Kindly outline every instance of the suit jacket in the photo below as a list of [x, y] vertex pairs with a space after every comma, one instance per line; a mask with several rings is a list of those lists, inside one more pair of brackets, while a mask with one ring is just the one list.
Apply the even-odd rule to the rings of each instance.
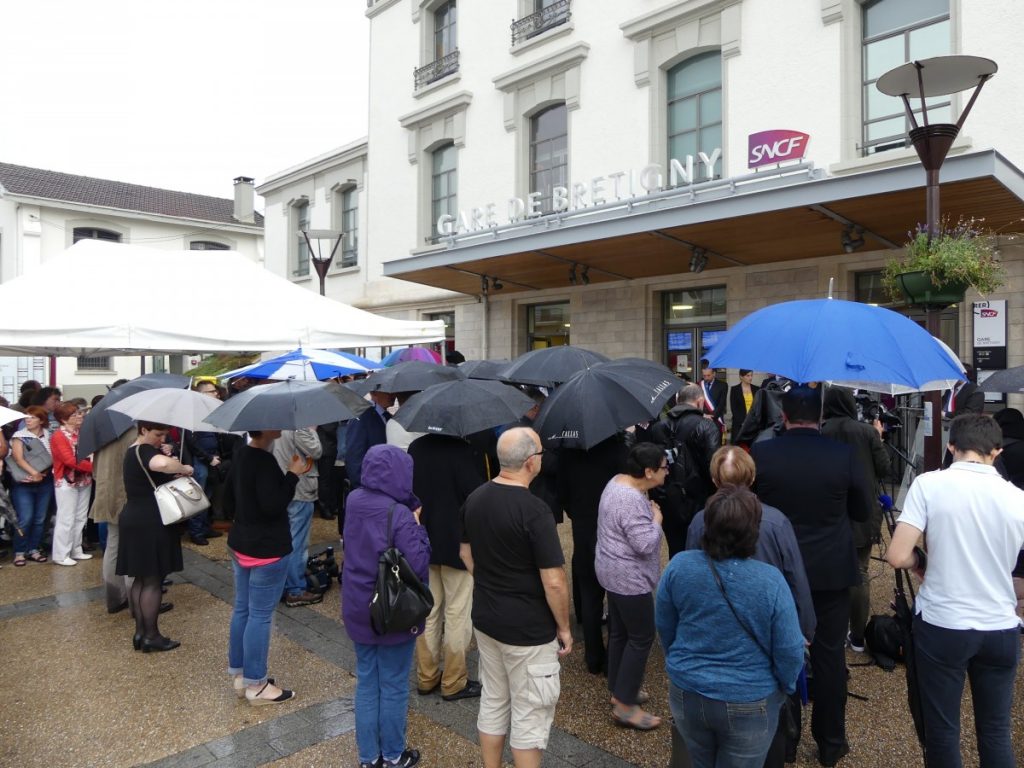
[[378, 413], [375, 404], [365, 411], [357, 419], [349, 420], [346, 432], [346, 469], [352, 489], [358, 488], [360, 484], [362, 462], [366, 453], [372, 446], [386, 443], [386, 420], [391, 417], [387, 414], [383, 417]]
[[[714, 409], [713, 413], [715, 418], [723, 425], [728, 403], [728, 392], [729, 388], [727, 384], [721, 380], [715, 379], [711, 384], [711, 397]], [[698, 383], [704, 390], [704, 381]]]
[[[731, 428], [730, 443], [736, 444], [742, 427], [747, 414], [747, 410], [742, 391], [742, 385], [738, 384], [731, 387], [729, 391], [729, 407], [731, 415]], [[752, 394], [756, 397], [759, 387], [755, 385], [751, 385]]]
[[841, 590], [861, 583], [851, 523], [866, 521], [870, 503], [858, 458], [851, 447], [823, 436], [815, 429], [793, 428], [772, 440], [755, 443], [750, 450], [758, 471], [753, 489], [762, 501], [781, 510], [793, 525], [812, 591]]
[[[953, 417], [965, 413], [983, 413], [984, 409], [984, 393], [978, 390], [978, 386], [972, 382], [968, 381], [957, 391], [954, 400], [954, 408], [951, 414], [947, 409], [945, 414]], [[948, 393], [943, 396], [943, 408], [946, 409], [948, 400]]]

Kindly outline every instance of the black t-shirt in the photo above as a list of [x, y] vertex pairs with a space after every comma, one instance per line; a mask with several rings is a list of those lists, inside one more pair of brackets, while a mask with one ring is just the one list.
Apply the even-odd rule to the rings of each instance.
[[496, 640], [509, 645], [528, 646], [541, 645], [552, 641], [556, 634], [556, 622], [547, 603], [539, 569], [559, 567], [565, 563], [553, 518], [547, 505], [523, 487], [490, 482], [476, 489], [468, 498], [463, 507], [462, 541], [470, 544], [474, 565], [474, 586], [472, 620], [475, 627]]

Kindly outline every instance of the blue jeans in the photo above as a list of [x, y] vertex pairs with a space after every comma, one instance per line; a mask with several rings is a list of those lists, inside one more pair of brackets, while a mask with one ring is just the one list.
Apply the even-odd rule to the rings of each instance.
[[765, 699], [746, 702], [728, 702], [711, 699], [694, 692], [684, 691], [670, 683], [669, 702], [676, 726], [686, 743], [694, 768], [761, 768], [775, 733], [784, 694], [778, 689]]
[[406, 748], [406, 728], [409, 688], [409, 678], [416, 639], [410, 636], [410, 640], [399, 645], [380, 645], [355, 643], [357, 662], [357, 678], [355, 704], [356, 734], [357, 746], [360, 762], [373, 762], [381, 755], [388, 760], [396, 760]]
[[235, 596], [229, 636], [229, 675], [242, 674], [246, 685], [262, 684], [267, 678], [267, 664], [273, 615], [280, 598], [289, 559], [284, 557], [272, 564], [249, 568], [242, 567], [233, 556], [232, 561], [234, 574]]
[[[188, 519], [187, 524], [189, 535], [193, 537], [203, 537], [208, 529], [209, 525], [208, 511], [204, 511]], [[192, 463], [193, 469], [193, 478], [196, 482], [205, 492], [209, 469], [208, 465], [196, 458]]]
[[292, 540], [292, 553], [288, 557], [289, 562], [284, 589], [286, 594], [292, 595], [307, 591], [307, 582], [305, 576], [308, 553], [308, 546], [309, 534], [313, 513], [313, 501], [293, 501], [288, 504], [289, 521]]
[[1015, 765], [1011, 739], [1011, 708], [1021, 635], [1017, 628], [991, 631], [946, 629], [930, 624], [917, 614], [913, 624], [915, 657], [925, 725], [928, 762], [930, 768], [960, 767], [961, 763], [960, 750], [960, 708], [965, 676], [970, 679], [978, 751], [981, 765], [996, 768]]
[[29, 484], [14, 482], [11, 487], [11, 499], [17, 515], [18, 524], [24, 535], [19, 535], [15, 531], [14, 548], [15, 554], [24, 554], [38, 551], [43, 534], [48, 510], [54, 495], [54, 486], [52, 478], [48, 476], [42, 482]]

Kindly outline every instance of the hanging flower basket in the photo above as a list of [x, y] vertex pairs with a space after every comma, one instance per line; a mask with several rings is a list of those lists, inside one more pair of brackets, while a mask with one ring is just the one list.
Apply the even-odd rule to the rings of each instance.
[[939, 308], [962, 301], [967, 288], [973, 288], [983, 295], [995, 291], [1003, 284], [1004, 274], [996, 252], [997, 237], [994, 233], [980, 228], [982, 221], [977, 219], [960, 219], [954, 225], [944, 218], [937, 232], [930, 237], [926, 226], [920, 225], [911, 233], [902, 255], [889, 261], [883, 272], [882, 280], [885, 290], [893, 301], [906, 301], [912, 305]]

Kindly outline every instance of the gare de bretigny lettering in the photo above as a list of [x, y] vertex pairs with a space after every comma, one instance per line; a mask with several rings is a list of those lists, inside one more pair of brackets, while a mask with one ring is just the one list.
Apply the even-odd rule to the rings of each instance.
[[[541, 207], [544, 193], [535, 191], [527, 195], [526, 199], [514, 197], [508, 199], [504, 222], [499, 220], [498, 206], [494, 203], [459, 211], [457, 216], [446, 214], [439, 217], [436, 224], [439, 235], [449, 235], [484, 230], [507, 223], [511, 224], [553, 213], [561, 213], [660, 191], [664, 188], [663, 167], [659, 164], [649, 164], [638, 172], [622, 171], [592, 178], [589, 182], [574, 182], [567, 187], [557, 186], [553, 187], [551, 211], [544, 211]], [[669, 162], [669, 187], [694, 183], [699, 180], [695, 174], [695, 158], [689, 154], [682, 162], [674, 158]], [[699, 151], [696, 161], [699, 165], [700, 175], [704, 180], [713, 180], [714, 167], [721, 154], [721, 148], [716, 148], [709, 154]]]

